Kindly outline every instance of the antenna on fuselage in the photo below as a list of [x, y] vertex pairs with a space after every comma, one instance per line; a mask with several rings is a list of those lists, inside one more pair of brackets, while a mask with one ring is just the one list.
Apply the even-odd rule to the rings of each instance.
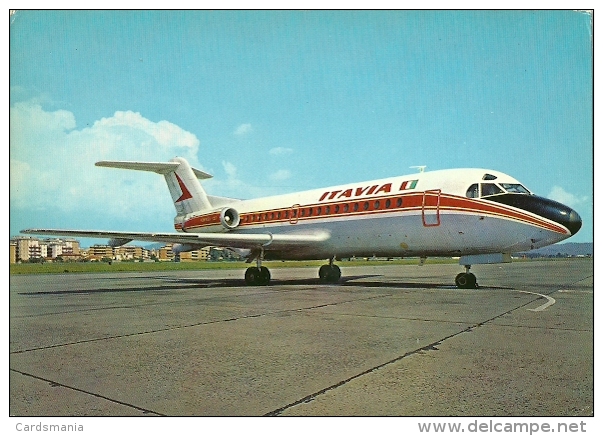
[[410, 168], [418, 169], [420, 173], [423, 173], [424, 172], [426, 167], [428, 166], [426, 165], [422, 165], [418, 166], [411, 166]]

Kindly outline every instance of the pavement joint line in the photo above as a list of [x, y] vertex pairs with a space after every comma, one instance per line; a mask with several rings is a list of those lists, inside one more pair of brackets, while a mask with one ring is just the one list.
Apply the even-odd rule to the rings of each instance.
[[63, 347], [107, 340], [117, 339], [141, 335], [157, 333], [194, 327], [205, 325], [215, 324], [223, 322], [230, 322], [245, 319], [249, 319], [289, 312], [299, 312], [322, 307], [332, 306], [340, 304], [386, 297], [388, 295], [378, 295], [369, 297], [324, 304], [314, 306], [268, 312], [231, 318], [216, 320], [166, 328], [120, 335], [109, 336], [100, 338], [95, 338], [60, 344], [56, 344], [28, 349], [22, 350], [18, 350], [9, 352], [10, 355], [43, 350]]
[[286, 410], [301, 404], [310, 402], [319, 396], [344, 385], [354, 380], [363, 376], [379, 370], [394, 363], [398, 362], [407, 357], [426, 351], [438, 350], [437, 346], [442, 344], [446, 340], [453, 338], [464, 333], [472, 332], [473, 330], [493, 321], [514, 311], [522, 308], [530, 304], [537, 299], [533, 300], [515, 307], [484, 321], [472, 325], [466, 328], [417, 349], [407, 352], [402, 355], [383, 363], [368, 369], [341, 381], [306, 396], [301, 399], [269, 412], [262, 416], [279, 416]]
[[[226, 298], [232, 298], [252, 296], [271, 295], [276, 294], [275, 290], [270, 292], [262, 292], [238, 294], [223, 296], [219, 296], [207, 298], [194, 298], [147, 303], [114, 306], [98, 308], [86, 308], [55, 312], [50, 312], [37, 315], [27, 315], [15, 316], [10, 319], [19, 319], [41, 317], [71, 313], [78, 313], [92, 311], [105, 311], [117, 309], [126, 309], [139, 307], [158, 306], [167, 304], [180, 303], [214, 301]], [[295, 292], [295, 289], [287, 289], [277, 292], [282, 293]], [[21, 295], [35, 296], [34, 293], [29, 294], [23, 293]], [[312, 288], [304, 289], [304, 291], [308, 291]], [[237, 306], [225, 306], [228, 307], [239, 307]], [[48, 294], [53, 294], [53, 292], [49, 292]]]
[[434, 322], [452, 324], [472, 324], [474, 321], [459, 321], [436, 319], [427, 319], [423, 318], [403, 317], [389, 316], [369, 315], [364, 314], [342, 313], [328, 313], [331, 315], [345, 316], [349, 316], [363, 318], [391, 319], [396, 320], [413, 321], [430, 322]]
[[61, 383], [28, 373], [11, 368], [9, 370], [19, 374], [49, 383], [53, 387], [61, 387], [79, 392], [112, 402], [118, 404], [139, 410], [145, 414], [154, 414], [158, 416], [168, 416], [163, 414], [147, 409], [128, 403], [118, 400], [99, 394], [89, 391], [84, 390], [79, 388]]

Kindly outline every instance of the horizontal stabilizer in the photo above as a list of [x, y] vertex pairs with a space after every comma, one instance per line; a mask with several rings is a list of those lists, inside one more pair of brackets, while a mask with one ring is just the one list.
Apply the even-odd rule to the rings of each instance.
[[266, 246], [276, 247], [280, 246], [287, 247], [294, 245], [308, 246], [324, 242], [329, 239], [330, 234], [324, 231], [303, 233], [287, 234], [255, 233], [176, 233], [157, 233], [78, 230], [44, 229], [26, 229], [20, 233], [31, 234], [78, 237], [94, 238], [125, 239], [144, 241], [170, 243], [192, 244], [204, 246], [214, 246], [244, 248], [256, 248], [260, 246]]
[[[101, 167], [106, 167], [144, 171], [148, 171], [157, 173], [163, 175], [173, 172], [180, 166], [180, 162], [150, 162], [128, 161], [99, 161], [94, 165]], [[213, 177], [213, 176], [200, 170], [194, 168], [190, 168], [198, 179], [208, 179]]]

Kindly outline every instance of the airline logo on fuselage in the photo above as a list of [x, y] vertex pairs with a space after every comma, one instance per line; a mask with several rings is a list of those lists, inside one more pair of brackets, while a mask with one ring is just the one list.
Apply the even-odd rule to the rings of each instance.
[[[320, 202], [324, 201], [345, 198], [352, 198], [389, 193], [392, 191], [392, 183], [386, 183], [381, 185], [363, 186], [354, 188], [350, 188], [342, 190], [328, 191], [324, 192], [319, 199]], [[417, 186], [418, 179], [416, 180], [410, 180], [402, 182], [399, 188], [399, 191], [403, 191], [413, 189]]]

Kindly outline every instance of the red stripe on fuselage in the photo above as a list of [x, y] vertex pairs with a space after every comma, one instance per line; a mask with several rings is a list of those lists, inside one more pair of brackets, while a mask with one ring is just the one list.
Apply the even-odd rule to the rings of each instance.
[[[479, 200], [445, 194], [439, 196], [439, 208], [437, 205], [438, 199], [437, 195], [424, 196], [422, 192], [391, 196], [373, 197], [367, 199], [337, 202], [331, 202], [300, 206], [293, 209], [292, 207], [242, 213], [239, 228], [280, 223], [290, 223], [291, 218], [295, 218], [297, 222], [323, 219], [375, 215], [397, 212], [407, 212], [424, 210], [433, 211], [439, 209], [440, 213], [445, 212], [465, 212], [471, 214], [482, 214], [514, 220], [544, 228], [558, 233], [567, 234], [567, 230], [563, 227], [522, 211], [508, 208], [501, 205]], [[188, 231], [220, 224], [220, 213], [215, 212], [191, 218], [184, 223], [183, 230]], [[398, 205], [398, 199], [402, 199], [402, 204]]]

